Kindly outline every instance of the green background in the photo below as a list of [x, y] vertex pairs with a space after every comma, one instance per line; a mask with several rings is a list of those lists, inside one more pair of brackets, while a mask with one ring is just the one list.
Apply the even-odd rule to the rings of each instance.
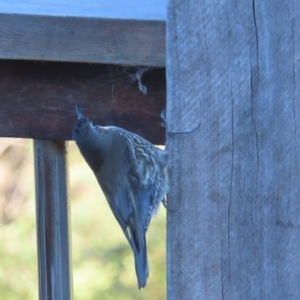
[[[74, 299], [101, 299], [105, 300], [114, 299], [130, 300], [139, 299], [165, 299], [166, 276], [165, 271], [165, 223], [166, 213], [162, 206], [157, 216], [153, 218], [147, 234], [148, 254], [150, 266], [150, 275], [146, 288], [138, 290], [134, 266], [133, 255], [125, 238], [119, 226], [113, 216], [93, 174], [82, 158], [74, 142], [69, 142], [69, 154], [68, 159], [70, 184], [69, 189], [72, 242], [73, 280], [73, 291]], [[0, 278], [0, 291], [1, 299], [38, 299], [38, 283], [37, 264], [35, 198], [33, 149], [31, 140], [0, 138]]]

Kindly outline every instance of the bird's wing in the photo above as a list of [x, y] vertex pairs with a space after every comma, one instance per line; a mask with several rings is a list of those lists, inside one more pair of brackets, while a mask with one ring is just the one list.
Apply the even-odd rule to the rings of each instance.
[[140, 175], [138, 171], [138, 166], [133, 145], [126, 137], [126, 145], [124, 153], [124, 160], [128, 163], [127, 174], [129, 188], [127, 192], [127, 195], [129, 199], [129, 204], [131, 207], [132, 212], [132, 216], [129, 220], [128, 228], [135, 243], [138, 251], [139, 252], [144, 248], [145, 244], [145, 228], [143, 223], [143, 217], [141, 213], [141, 206], [144, 199], [143, 199], [141, 194]]
[[140, 176], [138, 170], [138, 166], [132, 143], [124, 136], [120, 136], [121, 140], [118, 155], [114, 159], [119, 161], [110, 164], [117, 166], [119, 168], [113, 171], [115, 177], [113, 180], [111, 175], [109, 179], [115, 181], [113, 190], [108, 187], [112, 186], [112, 181], [105, 183], [106, 180], [99, 180], [100, 184], [116, 218], [120, 224], [125, 235], [133, 250], [137, 250], [139, 253], [145, 244], [145, 226], [141, 213], [141, 202], [140, 183]]

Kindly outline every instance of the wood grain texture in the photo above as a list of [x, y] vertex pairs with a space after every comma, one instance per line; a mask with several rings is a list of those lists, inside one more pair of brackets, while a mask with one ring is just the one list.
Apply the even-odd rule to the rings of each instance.
[[299, 158], [300, 140], [300, 5], [299, 1], [220, 1], [190, 1], [170, 0], [167, 19], [167, 115], [171, 130], [182, 130], [193, 127], [200, 121], [202, 126], [192, 134], [168, 135], [167, 146], [170, 156], [170, 193], [168, 199], [169, 207], [178, 211], [168, 213], [167, 248], [168, 300], [195, 299], [224, 299], [233, 300], [282, 299], [297, 300], [300, 294], [300, 162]]
[[57, 0], [45, 1], [31, 0], [26, 2], [19, 0], [10, 1], [6, 0], [0, 0], [0, 59], [15, 59], [57, 61], [80, 62], [115, 64], [137, 66], [139, 65], [160, 67], [165, 65], [165, 34], [166, 0], [144, 0], [142, 6], [139, 1], [135, 0], [124, 1], [120, 0], [90, 0], [84, 1]]
[[8, 14], [18, 14], [48, 16], [74, 17], [97, 18], [122, 19], [133, 20], [153, 20], [166, 21], [166, 0], [143, 0], [143, 2], [136, 0], [84, 0], [42, 0], [0, 0], [0, 12]]
[[13, 59], [80, 62], [113, 64], [137, 66], [141, 65], [148, 66], [165, 66], [165, 22], [154, 20], [129, 20], [97, 18], [30, 15], [8, 14], [0, 14], [0, 58], [5, 59]]
[[76, 120], [75, 102], [79, 105], [83, 113], [96, 123], [103, 125], [114, 125], [133, 131], [154, 143], [162, 145], [165, 141], [165, 129], [161, 125], [160, 113], [165, 108], [165, 69], [149, 69], [142, 77], [142, 82], [147, 88], [147, 94], [141, 93], [135, 76], [137, 69], [100, 65], [68, 63], [42, 63], [38, 62], [6, 61], [0, 60], [0, 136], [7, 137], [20, 137], [40, 139], [66, 140], [71, 139], [72, 128]]

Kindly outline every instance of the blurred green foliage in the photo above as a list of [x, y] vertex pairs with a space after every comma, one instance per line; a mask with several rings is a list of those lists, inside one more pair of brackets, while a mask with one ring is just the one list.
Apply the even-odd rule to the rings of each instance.
[[[74, 143], [69, 142], [69, 165], [71, 216], [72, 246], [73, 276], [73, 289], [74, 299], [107, 300], [115, 299], [132, 300], [165, 299], [165, 208], [160, 209], [157, 217], [152, 220], [147, 236], [150, 268], [150, 275], [146, 289], [138, 290], [134, 266], [133, 256], [126, 240], [111, 212], [98, 184], [91, 171], [81, 157]], [[37, 249], [36, 248], [34, 168], [32, 141], [23, 139], [8, 139], [0, 138], [0, 145], [0, 287], [1, 299], [38, 299]]]

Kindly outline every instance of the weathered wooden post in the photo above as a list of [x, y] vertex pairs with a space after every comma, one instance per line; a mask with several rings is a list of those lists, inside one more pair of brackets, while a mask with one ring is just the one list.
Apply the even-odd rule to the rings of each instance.
[[169, 135], [170, 169], [171, 190], [168, 205], [178, 211], [168, 213], [167, 249], [168, 253], [168, 300], [185, 299], [226, 299], [230, 300], [251, 299], [300, 299], [300, 166], [299, 162], [300, 134], [300, 6], [299, 0], [283, 1], [196, 1], [169, 0], [167, 28], [167, 116], [171, 130], [186, 130], [201, 122], [201, 126], [196, 132], [188, 134]]

